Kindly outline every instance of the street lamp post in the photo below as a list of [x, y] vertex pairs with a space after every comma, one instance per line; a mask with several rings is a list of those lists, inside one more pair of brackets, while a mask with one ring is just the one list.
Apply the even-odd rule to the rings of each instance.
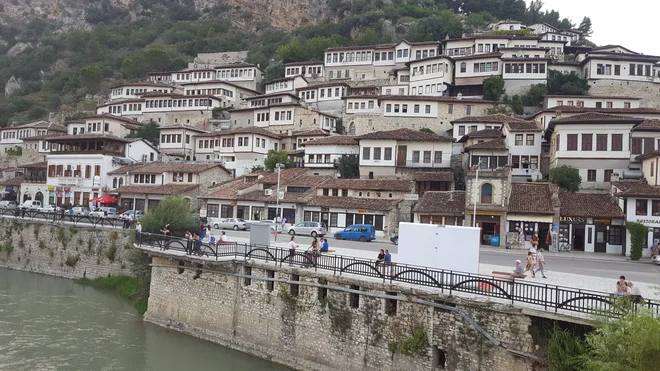
[[478, 181], [479, 167], [480, 167], [477, 163], [477, 165], [472, 166], [471, 170], [472, 170], [476, 171], [476, 175], [474, 184], [473, 185], [474, 190], [473, 193], [473, 227], [476, 227], [476, 213], [477, 203], [478, 191], [477, 193], [478, 187]]

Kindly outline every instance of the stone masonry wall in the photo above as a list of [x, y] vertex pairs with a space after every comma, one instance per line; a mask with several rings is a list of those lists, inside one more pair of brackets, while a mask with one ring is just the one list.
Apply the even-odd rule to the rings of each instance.
[[19, 220], [0, 218], [0, 266], [13, 269], [38, 273], [67, 278], [92, 278], [122, 275], [130, 275], [127, 259], [128, 248], [132, 246], [132, 234], [125, 230], [116, 230], [70, 227], [47, 222]]
[[590, 80], [588, 84], [592, 87], [588, 90], [588, 95], [601, 96], [624, 96], [641, 98], [640, 107], [656, 108], [660, 108], [660, 84], [650, 82], [629, 81], [607, 80]]
[[[394, 304], [385, 299], [318, 288], [270, 282], [215, 273], [219, 271], [288, 280], [319, 283], [381, 294], [396, 294], [442, 302], [466, 312], [507, 348], [533, 354], [538, 344], [532, 326], [532, 319], [518, 310], [499, 310], [493, 305], [462, 302], [456, 298], [423, 293], [371, 281], [367, 282], [339, 276], [323, 275], [311, 271], [263, 264], [210, 263], [192, 263], [154, 255], [149, 306], [145, 321], [186, 333], [301, 370], [404, 370], [505, 371], [546, 370], [544, 366], [512, 355], [489, 342], [456, 313], [408, 301], [399, 301]], [[413, 346], [413, 332], [419, 328], [428, 338], [429, 346]]]

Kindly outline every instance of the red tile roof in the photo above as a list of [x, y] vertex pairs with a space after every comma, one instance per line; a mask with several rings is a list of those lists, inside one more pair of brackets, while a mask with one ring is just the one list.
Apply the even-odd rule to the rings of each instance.
[[449, 182], [453, 182], [454, 176], [452, 171], [447, 170], [445, 171], [423, 171], [415, 172], [412, 176], [414, 181], [430, 181]]
[[614, 202], [613, 197], [609, 194], [585, 193], [560, 192], [561, 209], [560, 216], [593, 218], [624, 218], [623, 212], [618, 205]]
[[171, 163], [154, 162], [150, 163], [142, 163], [129, 165], [107, 173], [111, 175], [118, 174], [161, 174], [167, 172], [199, 173], [218, 167], [223, 169], [228, 172], [221, 164], [210, 163], [206, 164], [176, 163]]
[[488, 150], [506, 150], [507, 148], [506, 144], [504, 139], [498, 139], [494, 140], [478, 143], [474, 144], [470, 146], [464, 148], [464, 150], [470, 151], [471, 150], [477, 150], [481, 149]]
[[468, 116], [460, 118], [456, 120], [451, 121], [451, 123], [498, 123], [503, 124], [507, 122], [527, 122], [529, 121], [519, 119], [514, 117], [502, 114], [493, 114], [495, 115], [473, 116]]
[[643, 119], [624, 116], [615, 115], [603, 113], [595, 112], [588, 112], [568, 117], [560, 118], [553, 119], [552, 121], [561, 122], [590, 122], [595, 121], [599, 122], [606, 121], [642, 121]]
[[652, 158], [660, 156], [660, 150], [654, 150], [654, 151], [644, 154], [639, 155], [634, 158], [637, 160], [642, 160], [650, 158]]
[[264, 136], [281, 140], [282, 136], [260, 127], [249, 126], [251, 127], [246, 127], [228, 130], [223, 130], [217, 131], [196, 135], [196, 137], [217, 137], [229, 135], [242, 134], [252, 134]]
[[465, 215], [465, 191], [450, 191], [446, 192], [434, 191], [428, 191], [430, 192], [425, 192], [413, 209], [413, 212], [423, 214], [434, 214], [460, 216]]
[[505, 125], [508, 129], [509, 132], [542, 132], [543, 130], [540, 124], [534, 121], [516, 121], [514, 122], [507, 122]]
[[619, 191], [615, 193], [616, 196], [623, 197], [660, 197], [660, 186], [654, 186], [650, 185], [644, 181], [620, 181], [618, 182], [612, 182], [612, 185], [618, 189]]
[[307, 206], [324, 207], [330, 207], [344, 209], [376, 210], [381, 211], [387, 211], [392, 209], [402, 201], [401, 199], [373, 199], [369, 198], [347, 197], [316, 196], [307, 202]]
[[632, 131], [660, 131], [660, 120], [644, 120], [633, 128]]
[[12, 178], [0, 179], [0, 185], [9, 186], [20, 186], [24, 181], [25, 176], [21, 175], [21, 176], [14, 177]]
[[123, 186], [118, 189], [118, 193], [145, 194], [175, 195], [190, 191], [199, 187], [199, 184], [168, 184], [164, 185], [135, 185]]
[[358, 140], [396, 140], [408, 142], [436, 142], [440, 141], [445, 142], [450, 142], [454, 140], [449, 137], [432, 133], [427, 133], [417, 130], [404, 128], [388, 131], [378, 131], [362, 135], [355, 138]]
[[550, 183], [511, 183], [511, 191], [508, 208], [508, 213], [525, 214], [554, 214], [553, 199], [553, 193], [558, 192], [558, 187]]
[[393, 191], [408, 192], [413, 190], [413, 182], [408, 180], [399, 180], [361, 179], [334, 179], [323, 184], [323, 188], [349, 189], [358, 190], [381, 191]]
[[358, 142], [355, 136], [339, 135], [332, 135], [330, 136], [316, 139], [303, 143], [304, 146], [313, 145], [353, 145], [357, 146]]
[[466, 133], [466, 137], [471, 138], [500, 138], [504, 137], [503, 133], [502, 133], [501, 129], [484, 129], [482, 130], [474, 131], [467, 134]]

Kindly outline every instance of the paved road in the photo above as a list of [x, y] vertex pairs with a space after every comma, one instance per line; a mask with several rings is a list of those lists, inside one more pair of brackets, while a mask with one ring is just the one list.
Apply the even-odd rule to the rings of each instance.
[[[620, 275], [625, 275], [628, 280], [635, 281], [660, 284], [660, 265], [654, 265], [647, 260], [644, 262], [614, 261], [579, 258], [554, 257], [552, 253], [545, 252], [547, 274], [556, 274], [567, 273], [585, 275], [595, 277], [601, 277], [615, 282]], [[390, 242], [383, 239], [365, 243], [354, 241], [339, 240], [329, 237], [328, 241], [331, 249], [336, 248], [348, 248], [377, 253], [379, 249], [388, 249], [393, 253], [398, 253], [398, 247]], [[509, 266], [513, 269], [516, 259], [524, 260], [527, 251], [521, 251], [517, 254], [510, 251], [499, 252], [495, 251], [480, 251], [480, 263], [494, 265]], [[296, 236], [297, 243], [304, 247], [311, 245], [311, 237], [301, 236]], [[226, 231], [229, 236], [234, 236], [244, 238], [249, 238], [249, 232], [235, 231]], [[281, 233], [278, 237], [278, 242], [285, 242], [289, 240], [289, 236]], [[219, 234], [219, 230], [213, 230], [213, 234]]]

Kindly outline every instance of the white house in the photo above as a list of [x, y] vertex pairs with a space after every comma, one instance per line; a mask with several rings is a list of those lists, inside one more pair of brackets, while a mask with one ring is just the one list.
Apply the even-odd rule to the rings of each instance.
[[201, 134], [207, 133], [207, 131], [187, 125], [181, 124], [175, 124], [166, 126], [160, 128], [160, 135], [159, 150], [165, 155], [169, 156], [176, 161], [193, 161], [197, 160], [195, 156], [195, 136]]
[[213, 96], [221, 99], [221, 107], [228, 107], [239, 108], [244, 104], [244, 100], [249, 97], [259, 96], [260, 92], [238, 85], [226, 81], [216, 80], [208, 80], [210, 81], [183, 83], [181, 85], [185, 96]]
[[144, 82], [146, 83], [131, 83], [119, 85], [110, 88], [110, 101], [125, 100], [136, 99], [140, 98], [140, 95], [149, 92], [174, 93], [176, 88], [172, 85], [162, 84], [153, 84]]
[[66, 128], [60, 124], [43, 121], [39, 121], [31, 123], [15, 126], [8, 126], [0, 129], [0, 154], [5, 155], [9, 150], [23, 147], [23, 139], [39, 136], [56, 135], [62, 135], [66, 133]]
[[95, 134], [115, 136], [122, 138], [133, 133], [143, 125], [137, 121], [122, 117], [105, 114], [95, 115], [87, 116], [79, 120], [76, 120], [66, 123], [67, 130], [67, 134], [71, 135], [88, 134]]
[[342, 97], [346, 96], [348, 86], [345, 82], [330, 82], [329, 83], [325, 83], [310, 85], [297, 89], [297, 93], [301, 101], [307, 106], [330, 114], [341, 115], [342, 111], [343, 103]]
[[358, 141], [353, 136], [335, 135], [308, 141], [304, 143], [304, 166], [307, 168], [330, 169], [334, 169], [342, 157], [347, 156], [358, 156], [360, 149]]
[[399, 129], [388, 131], [380, 131], [362, 135], [356, 138], [359, 142], [360, 148], [360, 173], [362, 178], [383, 178], [394, 177], [398, 174], [407, 174], [416, 170], [446, 168], [451, 167], [452, 141], [450, 137], [408, 129]]
[[599, 108], [616, 109], [623, 108], [628, 109], [640, 107], [640, 98], [621, 96], [593, 96], [589, 95], [585, 96], [575, 95], [546, 95], [543, 104], [544, 108], [551, 108], [559, 106], [573, 106], [589, 108]]
[[504, 123], [502, 131], [506, 137], [507, 145], [509, 152], [509, 163], [511, 167], [511, 172], [512, 182], [534, 180], [538, 180], [542, 179], [543, 175], [541, 171], [540, 164], [542, 149], [543, 130], [539, 124], [534, 121], [511, 120]]
[[293, 62], [291, 63], [287, 63], [284, 65], [285, 69], [285, 77], [292, 77], [300, 75], [304, 77], [308, 81], [324, 81], [324, 67], [323, 62]]
[[[649, 248], [652, 244], [654, 240], [660, 240], [660, 187], [656, 180], [658, 156], [654, 155], [646, 158], [644, 162], [645, 168], [650, 168], [651, 162], [653, 165], [653, 171], [644, 174], [646, 181], [620, 181], [612, 182], [611, 194], [617, 198], [619, 206], [624, 210], [626, 222], [635, 222], [643, 224], [649, 228], [647, 239], [647, 243], [642, 252], [643, 257], [650, 257], [651, 253]], [[630, 253], [629, 245], [631, 247], [630, 232], [624, 229], [625, 236], [626, 256]]]
[[266, 94], [280, 93], [287, 92], [295, 94], [296, 90], [297, 89], [306, 87], [308, 84], [307, 80], [301, 75], [297, 75], [295, 76], [287, 77], [271, 80], [264, 83], [264, 89]]
[[453, 60], [441, 55], [423, 59], [419, 59], [408, 63], [410, 71], [409, 84], [409, 95], [431, 95], [440, 96], [449, 94], [449, 88], [453, 83]]

